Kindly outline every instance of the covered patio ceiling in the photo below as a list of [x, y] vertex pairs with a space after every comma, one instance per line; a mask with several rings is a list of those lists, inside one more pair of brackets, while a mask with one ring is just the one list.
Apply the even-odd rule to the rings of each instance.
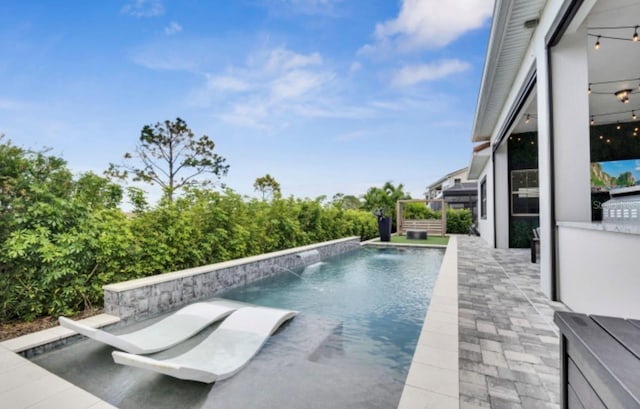
[[[585, 21], [586, 31], [590, 34], [585, 37], [588, 55], [588, 73], [592, 91], [589, 96], [590, 112], [597, 124], [632, 121], [632, 111], [640, 118], [640, 71], [637, 66], [640, 59], [640, 42], [630, 42], [634, 29], [595, 29], [601, 27], [635, 26], [640, 24], [640, 2], [636, 0], [608, 0], [596, 2]], [[492, 29], [472, 133], [472, 142], [488, 141], [495, 127], [516, 75], [524, 58], [533, 30], [525, 28], [525, 22], [536, 19], [544, 5], [545, 1], [498, 0], [494, 12], [495, 22]], [[537, 100], [534, 92], [525, 105], [511, 133], [532, 132], [537, 130]], [[616, 98], [615, 92], [625, 89], [632, 90], [628, 103], [624, 104]], [[594, 46], [597, 39], [593, 34], [602, 35], [600, 48], [596, 50]], [[630, 41], [609, 39], [605, 37], [624, 37]], [[527, 113], [531, 119], [526, 123]]]
[[[640, 24], [640, 3], [636, 0], [608, 0], [597, 2], [587, 18], [586, 24], [589, 35], [586, 40], [588, 49], [588, 73], [592, 91], [589, 96], [590, 114], [594, 116], [595, 123], [599, 124], [632, 121], [631, 110], [636, 111], [636, 115], [640, 118], [640, 41], [636, 42], [631, 41], [634, 28], [601, 30], [597, 27], [616, 27], [627, 26], [634, 27]], [[624, 89], [632, 90], [628, 103], [624, 104], [616, 98], [615, 92]], [[597, 51], [594, 46], [598, 39], [593, 35], [603, 35], [600, 39], [600, 47]], [[619, 40], [609, 39], [604, 37], [619, 37], [627, 40]]]

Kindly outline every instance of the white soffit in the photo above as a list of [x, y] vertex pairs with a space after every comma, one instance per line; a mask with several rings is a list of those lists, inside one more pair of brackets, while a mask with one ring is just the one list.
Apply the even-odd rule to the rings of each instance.
[[469, 168], [468, 180], [477, 180], [481, 174], [490, 158], [491, 152], [490, 145], [484, 149], [477, 151], [473, 151], [470, 163]]
[[472, 141], [477, 142], [489, 140], [513, 84], [515, 78], [525, 57], [525, 53], [533, 36], [535, 28], [525, 28], [524, 22], [539, 18], [546, 0], [496, 0], [491, 31], [473, 127]]

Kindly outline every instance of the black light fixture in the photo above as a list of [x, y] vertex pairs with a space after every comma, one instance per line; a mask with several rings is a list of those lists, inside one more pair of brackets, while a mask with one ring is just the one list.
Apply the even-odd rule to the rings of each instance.
[[632, 120], [636, 120], [637, 118], [637, 114], [636, 116], [635, 110], [632, 110]]
[[632, 37], [632, 41], [634, 42], [638, 42], [639, 40], [638, 30], [639, 26], [637, 24], [635, 27], [634, 33]]
[[629, 103], [629, 96], [633, 90], [629, 89], [624, 89], [616, 92], [614, 94], [618, 100], [622, 101], [621, 102], [626, 104]]
[[597, 39], [595, 45], [594, 43], [594, 48], [595, 50], [599, 50], [601, 46], [600, 41], [601, 36], [597, 36]]

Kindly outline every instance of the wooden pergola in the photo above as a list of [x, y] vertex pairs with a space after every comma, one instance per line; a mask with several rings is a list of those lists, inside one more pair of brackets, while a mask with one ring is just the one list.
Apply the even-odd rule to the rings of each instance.
[[[419, 230], [426, 231], [430, 235], [444, 236], [446, 233], [446, 202], [442, 199], [407, 199], [403, 200], [398, 200], [396, 205], [397, 231], [399, 235], [405, 235], [407, 230]], [[439, 203], [442, 215], [440, 219], [404, 219], [402, 213], [403, 205], [406, 203], [425, 203], [425, 205], [432, 203]]]

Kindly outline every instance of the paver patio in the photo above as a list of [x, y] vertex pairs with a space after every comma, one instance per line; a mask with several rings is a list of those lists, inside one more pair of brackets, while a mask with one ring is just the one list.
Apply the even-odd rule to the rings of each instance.
[[492, 250], [481, 238], [459, 236], [458, 241], [458, 261], [459, 327], [460, 408], [510, 408], [514, 409], [559, 408], [559, 345], [558, 330], [552, 320], [554, 309], [566, 309], [562, 304], [550, 302], [539, 289], [539, 265], [530, 263], [530, 251], [525, 249]]

